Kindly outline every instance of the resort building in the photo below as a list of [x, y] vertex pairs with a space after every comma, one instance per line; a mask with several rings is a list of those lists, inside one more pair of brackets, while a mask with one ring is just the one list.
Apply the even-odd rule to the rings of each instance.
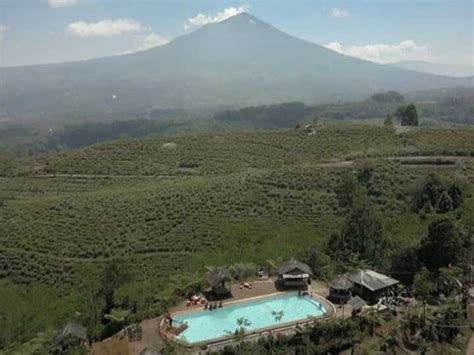
[[330, 298], [336, 302], [346, 302], [353, 295], [357, 295], [370, 304], [375, 303], [380, 297], [388, 295], [393, 287], [399, 283], [399, 281], [387, 276], [371, 270], [360, 270], [354, 273], [339, 275], [330, 283]]
[[285, 287], [306, 287], [310, 282], [310, 278], [313, 274], [311, 269], [308, 265], [298, 261], [298, 260], [292, 258], [286, 262], [280, 265], [277, 271], [278, 275], [278, 281]]
[[344, 275], [339, 275], [334, 278], [330, 283], [329, 288], [329, 299], [333, 302], [337, 304], [343, 304], [347, 303], [352, 296], [351, 290], [354, 284], [349, 278], [349, 274], [342, 274]]
[[[217, 296], [227, 296], [231, 294], [231, 290], [230, 288], [232, 277], [228, 269], [224, 268], [217, 268], [210, 272], [207, 277], [207, 280], [211, 288], [213, 293]], [[228, 281], [229, 289], [225, 286]]]

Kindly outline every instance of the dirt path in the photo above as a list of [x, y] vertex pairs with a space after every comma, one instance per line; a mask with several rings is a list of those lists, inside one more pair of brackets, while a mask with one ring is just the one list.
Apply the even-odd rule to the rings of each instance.
[[[444, 165], [454, 165], [461, 162], [470, 160], [474, 161], [474, 157], [466, 156], [462, 157], [458, 156], [447, 156], [443, 155], [433, 156], [425, 156], [408, 155], [404, 156], [370, 157], [366, 159], [380, 159], [392, 161], [399, 161], [406, 165], [423, 165], [427, 166], [431, 165], [435, 166]], [[73, 178], [96, 179], [115, 179], [113, 178], [124, 179], [140, 178], [149, 179], [177, 179], [185, 177], [189, 177], [189, 175], [125, 175], [103, 174], [35, 174], [30, 177], [37, 178]], [[343, 168], [352, 166], [358, 159], [357, 158], [350, 160], [337, 160], [317, 163], [314, 165], [318, 167], [337, 168]]]
[[91, 179], [102, 178], [106, 179], [111, 178], [138, 178], [161, 179], [175, 179], [181, 176], [176, 175], [125, 175], [103, 174], [35, 174], [30, 177], [37, 178], [78, 178]]
[[467, 345], [465, 354], [467, 355], [471, 355], [474, 354], [474, 332], [472, 332], [470, 338], [468, 345]]
[[[380, 157], [372, 158], [366, 158], [369, 160], [374, 159], [378, 159], [392, 161], [398, 161], [404, 165], [423, 166], [453, 166], [461, 162], [466, 161], [473, 160], [474, 162], [474, 157], [446, 156], [412, 156], [408, 155], [406, 156]], [[340, 168], [349, 167], [353, 165], [358, 159], [352, 160], [346, 160], [332, 161], [321, 163], [316, 164], [316, 166], [321, 167]]]

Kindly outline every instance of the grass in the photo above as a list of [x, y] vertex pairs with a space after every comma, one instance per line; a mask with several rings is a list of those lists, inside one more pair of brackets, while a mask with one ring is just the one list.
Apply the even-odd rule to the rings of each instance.
[[[118, 291], [118, 298], [135, 300], [145, 297], [172, 299], [177, 289], [200, 283], [206, 266], [240, 263], [265, 264], [267, 259], [283, 259], [301, 254], [310, 247], [324, 252], [331, 234], [339, 231], [346, 216], [338, 204], [336, 189], [346, 172], [368, 169], [372, 172], [366, 188], [391, 243], [386, 266], [401, 251], [416, 246], [426, 234], [428, 224], [439, 215], [421, 218], [410, 209], [413, 190], [423, 182], [428, 174], [435, 173], [443, 179], [460, 183], [464, 190], [465, 200], [463, 207], [444, 215], [461, 227], [469, 226], [474, 219], [474, 160], [470, 156], [474, 150], [473, 129], [426, 130], [419, 128], [397, 135], [392, 128], [369, 125], [328, 125], [310, 137], [302, 130], [185, 135], [116, 141], [40, 157], [16, 159], [0, 155], [0, 279], [4, 279], [0, 313], [12, 314], [11, 322], [3, 333], [4, 340], [32, 337], [41, 329], [55, 328], [76, 313], [85, 314], [88, 297], [84, 290], [88, 289], [106, 265], [118, 260], [134, 278]], [[455, 155], [460, 157], [455, 165], [406, 165], [386, 157], [411, 155]], [[22, 346], [34, 348], [41, 345], [41, 341], [32, 340]], [[42, 292], [43, 296], [30, 303], [31, 292]], [[23, 311], [15, 305], [17, 301], [30, 306]], [[18, 324], [28, 324], [28, 332], [18, 328]], [[338, 165], [339, 161], [352, 159], [354, 163]]]
[[[36, 172], [1, 178], [0, 193], [4, 201], [0, 216], [0, 276], [18, 283], [42, 282], [59, 287], [71, 287], [81, 282], [78, 272], [84, 264], [100, 268], [115, 258], [126, 259], [143, 279], [151, 277], [164, 279], [179, 271], [194, 270], [210, 264], [216, 265], [242, 261], [262, 263], [268, 258], [292, 256], [310, 245], [323, 246], [333, 232], [338, 231], [344, 218], [336, 199], [335, 190], [345, 169], [359, 169], [368, 164], [374, 169], [368, 189], [372, 199], [384, 221], [384, 228], [393, 244], [392, 253], [417, 244], [425, 232], [429, 220], [420, 220], [410, 209], [410, 192], [431, 172], [462, 182], [469, 192], [463, 211], [453, 212], [453, 218], [464, 224], [472, 215], [473, 207], [472, 196], [473, 162], [468, 159], [462, 165], [439, 170], [431, 166], [404, 167], [397, 162], [384, 160], [383, 155], [406, 154], [405, 140], [422, 155], [432, 151], [432, 146], [440, 146], [439, 151], [460, 151], [467, 156], [474, 148], [471, 129], [446, 130], [429, 131], [422, 129], [409, 132], [400, 137], [389, 128], [358, 125], [331, 125], [311, 137], [301, 131], [287, 130], [267, 132], [190, 135], [163, 138], [159, 137], [111, 142], [49, 156], [29, 162]], [[359, 157], [356, 164], [345, 168], [319, 166], [321, 162], [336, 158], [343, 159], [351, 155]], [[52, 171], [59, 173], [90, 174], [108, 174], [108, 177], [34, 177]], [[171, 175], [170, 178], [148, 177], [122, 177], [133, 174], [154, 175]], [[195, 174], [179, 172], [184, 166]], [[162, 146], [168, 141], [177, 146]]]

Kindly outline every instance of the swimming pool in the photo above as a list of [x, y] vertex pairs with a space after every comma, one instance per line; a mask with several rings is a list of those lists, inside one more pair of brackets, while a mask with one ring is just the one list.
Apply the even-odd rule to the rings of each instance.
[[[189, 326], [176, 338], [179, 340], [189, 344], [205, 342], [227, 336], [238, 328], [238, 318], [245, 318], [250, 324], [245, 328], [246, 332], [250, 332], [265, 328], [306, 319], [311, 316], [314, 317], [323, 316], [326, 312], [325, 308], [317, 301], [309, 296], [299, 296], [296, 294], [286, 294], [256, 299], [256, 300], [231, 304], [215, 310], [204, 310], [173, 315], [173, 320], [179, 322], [186, 322]], [[281, 314], [281, 320], [274, 319]]]

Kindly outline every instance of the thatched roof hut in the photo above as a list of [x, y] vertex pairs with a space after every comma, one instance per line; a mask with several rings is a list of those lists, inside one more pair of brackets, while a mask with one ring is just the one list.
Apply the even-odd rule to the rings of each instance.
[[230, 286], [229, 289], [226, 286], [226, 282], [229, 282], [229, 287], [232, 279], [232, 275], [231, 275], [229, 270], [221, 267], [222, 268], [217, 268], [210, 272], [207, 276], [207, 280], [212, 289], [213, 293], [217, 295], [225, 295], [230, 293]]
[[280, 265], [277, 271], [279, 280], [284, 286], [289, 287], [306, 287], [313, 273], [311, 269], [308, 265], [301, 262], [293, 258], [285, 262]]

